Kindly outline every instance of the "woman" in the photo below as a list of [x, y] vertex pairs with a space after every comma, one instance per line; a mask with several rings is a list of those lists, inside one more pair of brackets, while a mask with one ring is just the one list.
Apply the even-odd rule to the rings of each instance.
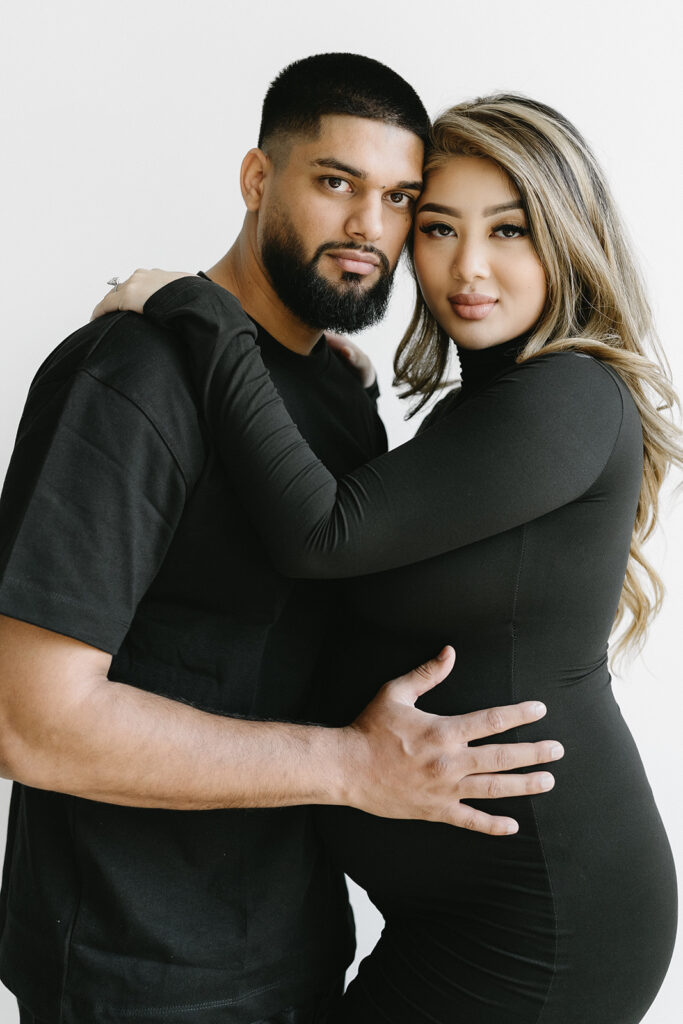
[[[632, 615], [624, 640], [639, 643], [660, 595], [660, 584], [639, 549], [657, 518], [657, 494], [669, 462], [683, 462], [677, 434], [656, 407], [676, 400], [661, 369], [643, 357], [643, 343], [651, 333], [650, 314], [604, 179], [580, 134], [554, 110], [520, 97], [500, 96], [458, 105], [438, 119], [426, 165], [426, 188], [417, 205], [412, 256], [422, 294], [396, 360], [397, 379], [424, 402], [442, 382], [452, 338], [460, 356], [463, 386], [440, 401], [414, 440], [336, 483], [307, 448], [266, 378], [253, 342], [246, 333], [224, 344], [214, 285], [180, 280], [146, 303], [144, 313], [186, 332], [213, 433], [226, 438], [225, 454], [279, 567], [296, 576], [363, 577], [349, 582], [349, 598], [365, 618], [367, 631], [348, 651], [363, 673], [339, 667], [339, 679], [356, 678], [353, 689], [328, 688], [325, 712], [329, 721], [349, 721], [383, 680], [448, 642], [458, 651], [457, 672], [420, 702], [426, 710], [447, 715], [538, 696], [548, 704], [548, 727], [566, 748], [552, 796], [501, 802], [520, 823], [519, 833], [504, 840], [434, 824], [383, 820], [338, 807], [321, 810], [321, 825], [343, 868], [366, 889], [387, 920], [382, 936], [345, 995], [335, 1020], [358, 1024], [508, 1024], [632, 1024], [643, 1019], [669, 963], [675, 929], [675, 880], [670, 851], [636, 748], [613, 699], [607, 662], [608, 637], [626, 610]], [[655, 589], [650, 601], [635, 572], [640, 564]]]

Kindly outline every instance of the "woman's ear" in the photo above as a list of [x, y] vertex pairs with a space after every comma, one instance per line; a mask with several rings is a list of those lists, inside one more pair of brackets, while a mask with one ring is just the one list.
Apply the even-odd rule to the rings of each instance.
[[272, 170], [272, 162], [269, 156], [259, 148], [251, 148], [245, 156], [242, 162], [240, 174], [240, 184], [243, 198], [249, 212], [257, 212], [262, 202], [265, 179]]

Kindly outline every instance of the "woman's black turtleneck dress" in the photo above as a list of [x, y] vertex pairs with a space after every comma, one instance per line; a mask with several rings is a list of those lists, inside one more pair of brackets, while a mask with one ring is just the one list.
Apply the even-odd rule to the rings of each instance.
[[382, 683], [432, 655], [446, 642], [455, 646], [458, 661], [450, 677], [420, 700], [422, 708], [447, 715], [528, 699], [542, 699], [549, 708], [546, 719], [508, 734], [509, 740], [558, 738], [567, 752], [552, 768], [557, 784], [549, 794], [479, 804], [484, 810], [513, 815], [521, 823], [518, 835], [495, 838], [440, 824], [386, 820], [341, 807], [320, 809], [320, 825], [338, 862], [369, 894], [386, 919], [383, 934], [341, 1002], [335, 1022], [366, 1024], [634, 1024], [642, 1019], [668, 967], [675, 932], [676, 884], [670, 851], [636, 747], [612, 695], [606, 648], [623, 582], [642, 474], [642, 431], [636, 407], [621, 378], [605, 364], [577, 352], [547, 353], [516, 365], [520, 339], [482, 351], [460, 351], [464, 384], [441, 401], [414, 439], [336, 483], [302, 440], [264, 370], [249, 324], [230, 295], [207, 282], [188, 279], [167, 285], [146, 304], [145, 313], [186, 333], [207, 419], [277, 564], [291, 575], [341, 578], [365, 628], [343, 637], [320, 682], [322, 712], [329, 723], [350, 721]]

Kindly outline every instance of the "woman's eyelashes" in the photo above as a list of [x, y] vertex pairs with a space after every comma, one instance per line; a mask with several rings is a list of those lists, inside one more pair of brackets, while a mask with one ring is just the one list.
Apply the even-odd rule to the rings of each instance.
[[419, 231], [424, 234], [433, 237], [445, 238], [446, 237], [455, 237], [454, 229], [449, 225], [442, 223], [433, 223], [429, 224], [423, 224], [419, 225]]
[[[498, 238], [507, 239], [512, 239], [524, 237], [529, 234], [529, 229], [523, 225], [508, 223], [504, 223], [497, 226], [491, 229], [491, 233]], [[429, 236], [438, 238], [457, 237], [455, 230], [452, 226], [441, 222], [419, 225], [419, 231]]]
[[523, 237], [529, 234], [528, 228], [518, 224], [513, 224], [507, 223], [501, 225], [494, 229], [493, 233], [503, 238], [512, 238]]

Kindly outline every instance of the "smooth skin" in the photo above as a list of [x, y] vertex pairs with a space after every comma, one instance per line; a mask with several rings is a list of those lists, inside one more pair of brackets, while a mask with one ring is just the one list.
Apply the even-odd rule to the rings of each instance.
[[[440, 325], [456, 343], [465, 348], [475, 350], [491, 347], [516, 337], [528, 330], [537, 322], [544, 308], [547, 292], [545, 273], [532, 242], [527, 219], [519, 193], [506, 173], [491, 159], [457, 155], [449, 159], [445, 165], [430, 172], [417, 209], [414, 231], [414, 260], [419, 285], [428, 307]], [[476, 305], [467, 305], [467, 298], [478, 298]]]
[[[0, 768], [5, 775], [32, 786], [118, 804], [183, 809], [282, 806], [300, 804], [346, 804], [379, 816], [439, 821], [499, 836], [518, 831], [515, 820], [472, 809], [461, 800], [527, 795], [552, 789], [551, 773], [497, 774], [552, 761], [564, 755], [561, 745], [552, 741], [470, 747], [467, 743], [539, 720], [546, 709], [536, 701], [449, 718], [427, 714], [413, 707], [418, 697], [449, 675], [455, 654], [449, 647], [436, 659], [385, 686], [351, 726], [336, 729], [218, 717], [107, 678], [111, 656], [76, 640], [6, 617], [0, 617]], [[301, 322], [280, 302], [261, 261], [260, 244], [266, 218], [287, 215], [311, 258], [321, 244], [335, 241], [377, 248], [395, 266], [408, 232], [421, 185], [422, 145], [411, 132], [364, 119], [336, 116], [323, 118], [317, 138], [294, 141], [285, 151], [250, 150], [242, 164], [240, 182], [247, 211], [241, 232], [231, 249], [209, 272], [210, 277], [238, 297], [246, 311], [285, 346], [303, 355], [310, 353], [320, 332]], [[120, 308], [141, 312], [147, 296], [182, 273], [139, 271], [95, 308], [94, 316]], [[341, 290], [351, 286], [342, 279], [350, 252], [321, 256], [319, 270]], [[372, 287], [377, 270], [362, 276], [361, 287]]]

